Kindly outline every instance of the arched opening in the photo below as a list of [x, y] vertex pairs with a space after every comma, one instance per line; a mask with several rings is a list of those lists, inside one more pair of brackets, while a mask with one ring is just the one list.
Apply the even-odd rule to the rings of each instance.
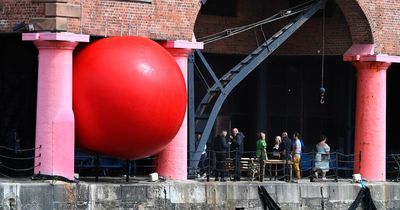
[[[356, 82], [356, 75], [355, 68], [349, 63], [344, 62], [342, 56], [347, 49], [353, 44], [369, 44], [374, 42], [371, 26], [361, 7], [356, 2], [338, 1], [328, 1], [330, 8], [329, 14], [326, 18], [325, 55], [325, 73], [324, 82], [327, 89], [325, 105], [318, 104], [319, 94], [318, 89], [321, 79], [321, 44], [322, 40], [321, 29], [322, 23], [321, 16], [316, 15], [287, 41], [276, 53], [261, 64], [256, 72], [252, 73], [232, 94], [226, 101], [214, 126], [214, 136], [221, 130], [239, 127], [247, 136], [245, 146], [248, 151], [255, 151], [256, 132], [266, 131], [269, 139], [268, 144], [273, 144], [274, 136], [279, 135], [283, 131], [301, 131], [306, 145], [305, 152], [312, 150], [321, 132], [328, 135], [328, 141], [334, 151], [345, 153], [353, 153]], [[271, 25], [207, 45], [204, 51], [207, 58], [216, 71], [217, 75], [222, 75], [226, 69], [233, 66], [253, 49], [263, 42], [263, 38], [276, 31], [284, 21], [278, 21]], [[206, 14], [200, 14], [196, 22], [195, 31], [196, 36], [200, 37], [230, 28], [238, 27], [259, 20], [280, 9], [285, 9], [295, 1], [284, 1], [277, 3], [268, 1], [245, 3], [238, 0], [235, 16], [218, 15], [214, 10], [214, 15]], [[394, 63], [388, 71], [387, 126], [387, 153], [395, 153], [399, 151], [399, 146], [397, 142], [393, 141], [399, 117], [395, 107], [398, 101], [394, 90], [398, 88], [397, 74], [394, 70], [400, 67]], [[197, 94], [197, 103], [201, 93]]]
[[369, 44], [374, 43], [370, 24], [362, 9], [359, 4], [355, 1], [340, 0], [336, 0], [337, 5], [339, 6], [348, 24], [349, 28], [352, 38], [352, 42], [356, 44]]
[[[400, 113], [396, 107], [398, 107], [399, 101], [396, 91], [400, 88], [399, 84], [400, 80], [399, 73], [400, 68], [399, 64], [392, 64], [387, 71], [387, 108], [386, 112], [387, 116], [386, 123], [387, 128], [386, 133], [386, 146], [387, 154], [396, 153], [400, 153], [400, 145], [397, 141], [393, 140], [396, 136], [397, 126], [400, 122]], [[382, 46], [377, 46], [380, 44], [376, 44], [376, 37], [373, 35], [370, 23], [363, 9], [361, 4], [356, 1], [335, 0], [342, 11], [348, 23], [352, 38], [352, 42], [355, 44], [369, 44], [373, 43], [375, 46], [375, 51], [378, 51], [378, 53], [386, 53], [384, 52], [380, 52]]]
[[[326, 133], [336, 151], [352, 153], [354, 119], [354, 98], [355, 72], [351, 64], [342, 61], [342, 55], [352, 44], [351, 34], [345, 18], [337, 4], [330, 0], [329, 5], [329, 13], [326, 18], [325, 55], [325, 75], [324, 80], [327, 90], [327, 102], [323, 106], [319, 102], [319, 89], [321, 78], [322, 14], [312, 18], [268, 59], [258, 66], [258, 70], [245, 79], [226, 101], [214, 126], [214, 135], [223, 129], [229, 129], [233, 127], [239, 127], [247, 137], [245, 146], [247, 150], [255, 150], [256, 133], [260, 131], [266, 131], [269, 139], [269, 144], [273, 144], [273, 137], [284, 131], [294, 132], [301, 131], [306, 145], [306, 151], [312, 150], [321, 132]], [[269, 37], [285, 24], [285, 19], [235, 36], [222, 41], [218, 41], [205, 46], [206, 56], [218, 75], [222, 75], [224, 71], [235, 64], [264, 41], [264, 37]], [[196, 21], [195, 34], [197, 38], [230, 28], [236, 27], [260, 20], [280, 10], [287, 9], [292, 5], [294, 1], [280, 1], [279, 3], [267, 1], [257, 1], [249, 2], [237, 0], [237, 9], [235, 16], [200, 14]], [[200, 90], [196, 96], [198, 103], [202, 93]], [[202, 88], [199, 80], [196, 86]]]

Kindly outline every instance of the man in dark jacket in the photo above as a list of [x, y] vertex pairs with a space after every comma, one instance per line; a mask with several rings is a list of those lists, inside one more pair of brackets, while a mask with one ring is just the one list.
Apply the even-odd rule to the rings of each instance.
[[281, 138], [282, 138], [282, 142], [283, 156], [285, 160], [291, 160], [291, 157], [290, 157], [292, 149], [292, 142], [290, 138], [289, 139], [288, 134], [287, 132], [283, 132]]
[[227, 139], [227, 131], [225, 130], [223, 130], [220, 135], [217, 136], [214, 142], [214, 148], [216, 160], [215, 180], [215, 181], [219, 181], [219, 177], [221, 177], [221, 181], [224, 182], [226, 181], [224, 177], [224, 164], [226, 160], [226, 157], [228, 150], [229, 147]]
[[[291, 160], [292, 142], [290, 138], [289, 139], [288, 134], [287, 132], [283, 132], [281, 137], [282, 139], [283, 156], [284, 160], [288, 161]], [[290, 167], [287, 165], [285, 165], [285, 171], [284, 169], [285, 177], [286, 181], [287, 181], [291, 180], [292, 176], [293, 175], [288, 173], [290, 173]]]
[[232, 130], [231, 143], [231, 149], [234, 151], [235, 157], [234, 156], [235, 165], [234, 180], [236, 181], [240, 181], [241, 172], [240, 171], [240, 162], [244, 149], [244, 139], [245, 137], [237, 128], [233, 128]]

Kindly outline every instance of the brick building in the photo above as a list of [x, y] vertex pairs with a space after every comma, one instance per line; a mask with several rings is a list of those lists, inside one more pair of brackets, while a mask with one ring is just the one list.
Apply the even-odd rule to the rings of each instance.
[[[239, 127], [248, 135], [246, 147], [250, 150], [254, 147], [253, 137], [259, 130], [266, 130], [270, 139], [283, 130], [302, 132], [307, 145], [306, 149], [312, 149], [319, 132], [326, 132], [332, 145], [339, 151], [352, 154], [354, 138], [361, 138], [355, 129], [358, 123], [355, 112], [357, 89], [356, 69], [348, 62], [343, 61], [343, 55], [356, 44], [363, 44], [364, 51], [350, 51], [346, 60], [358, 60], [365, 54], [370, 55], [368, 62], [393, 63], [387, 72], [387, 111], [387, 116], [381, 116], [387, 123], [386, 130], [366, 132], [372, 138], [387, 139], [387, 152], [399, 152], [400, 145], [391, 139], [397, 138], [396, 125], [400, 116], [396, 108], [400, 102], [394, 90], [398, 88], [397, 58], [400, 54], [400, 3], [394, 0], [379, 1], [365, 0], [329, 0], [327, 3], [325, 25], [323, 25], [322, 11], [313, 17], [295, 33], [269, 58], [262, 63], [232, 94], [224, 105], [216, 122], [216, 130], [233, 126]], [[193, 31], [197, 39], [223, 30], [258, 21], [278, 12], [304, 2], [300, 0], [269, 1], [257, 0], [208, 0], [202, 10], [200, 0], [1, 0], [0, 5], [0, 45], [2, 50], [0, 54], [1, 78], [1, 97], [4, 105], [1, 109], [0, 137], [6, 139], [8, 130], [17, 127], [20, 131], [23, 147], [30, 147], [34, 144], [35, 104], [37, 80], [37, 49], [30, 43], [21, 41], [21, 32], [38, 32], [42, 31], [61, 32], [90, 35], [93, 40], [108, 36], [122, 36], [133, 35], [144, 36], [157, 41], [192, 40]], [[219, 76], [238, 62], [287, 23], [287, 18], [226, 39], [205, 45], [206, 57]], [[325, 66], [324, 80], [327, 91], [325, 105], [319, 105], [321, 75], [321, 64], [322, 54], [324, 54]], [[196, 91], [196, 104], [201, 97], [202, 91]], [[196, 80], [196, 88], [201, 89], [200, 81]], [[379, 60], [381, 56], [387, 56], [389, 60]], [[322, 33], [322, 27], [326, 28], [324, 39]], [[325, 50], [321, 51], [324, 40]], [[370, 58], [374, 54], [375, 60]]]
[[198, 1], [189, 0], [179, 1], [130, 0], [107, 1], [99, 0], [94, 1], [88, 0], [56, 0], [52, 1], [44, 0], [26, 0], [20, 1], [6, 0], [1, 2], [0, 31], [5, 32], [10, 32], [15, 25], [23, 21], [34, 25], [34, 30], [41, 31], [64, 31], [87, 34], [98, 36], [117, 36], [130, 34], [135, 35], [145, 36], [155, 40], [164, 40], [191, 39], [194, 25], [200, 5]]
[[[331, 139], [330, 143], [338, 151], [349, 153], [353, 151], [353, 141], [361, 136], [360, 131], [369, 136], [375, 136], [366, 130], [353, 132], [357, 129], [356, 104], [360, 99], [356, 100], [357, 82], [360, 88], [361, 82], [357, 81], [357, 73], [351, 63], [343, 61], [343, 55], [355, 44], [374, 44], [374, 49], [367, 54], [386, 54], [394, 56], [398, 55], [400, 38], [398, 30], [399, 21], [395, 21], [399, 17], [394, 13], [399, 3], [393, 2], [378, 3], [367, 1], [327, 1], [325, 25], [321, 13], [316, 14], [282, 45], [274, 54], [258, 67], [258, 71], [249, 76], [232, 94], [222, 109], [220, 116], [217, 120], [217, 128], [225, 128], [231, 125], [242, 127], [245, 132], [249, 134], [250, 139], [255, 139], [255, 133], [261, 130], [267, 130], [271, 139], [283, 130], [293, 131], [301, 131], [306, 143], [306, 150], [312, 150], [320, 132], [327, 133]], [[232, 28], [258, 21], [268, 17], [283, 9], [291, 7], [303, 1], [281, 1], [277, 2], [253, 1], [242, 1], [238, 0], [233, 12], [229, 14], [214, 9], [210, 5], [201, 11], [195, 26], [195, 33], [197, 37], [205, 36], [228, 28]], [[284, 20], [280, 20], [232, 37], [206, 45], [204, 51], [208, 52], [211, 65], [215, 68], [217, 72], [221, 69], [229, 69], [241, 60], [241, 55], [246, 55], [253, 51], [256, 47], [286, 24]], [[387, 126], [385, 132], [379, 138], [387, 138], [387, 153], [396, 152], [399, 146], [395, 141], [391, 141], [395, 134], [398, 115], [395, 107], [398, 102], [395, 92], [398, 64], [393, 63], [388, 71], [387, 88]], [[325, 41], [325, 60], [324, 85], [327, 90], [326, 97], [326, 102], [323, 106], [318, 102], [321, 83], [321, 67], [322, 45]], [[216, 2], [214, 7], [221, 7], [228, 2], [219, 1], [219, 6]], [[254, 148], [254, 142], [250, 140], [248, 144], [250, 148]], [[322, 38], [323, 26], [326, 37]], [[385, 103], [380, 107], [386, 107]], [[380, 150], [376, 149], [374, 153]]]
[[[43, 31], [66, 31], [101, 36], [107, 35], [111, 36], [128, 35], [130, 30], [132, 34], [137, 34], [157, 40], [186, 39], [191, 39], [196, 20], [198, 18], [196, 32], [198, 37], [232, 26], [260, 19], [280, 10], [302, 2], [301, 0], [292, 0], [275, 2], [254, 0], [248, 1], [235, 0], [233, 4], [236, 4], [234, 17], [214, 15], [210, 16], [198, 14], [201, 4], [196, 0], [173, 1], [141, 0], [94, 1], [82, 0], [23, 0], [19, 1], [3, 0], [0, 5], [0, 32], [11, 32], [13, 27], [17, 24], [24, 21], [34, 25], [34, 30]], [[400, 53], [398, 44], [399, 30], [399, 18], [397, 12], [400, 6], [396, 1], [385, 1], [377, 3], [373, 1], [362, 0], [358, 1], [337, 1], [328, 3], [331, 11], [327, 20], [327, 34], [337, 33], [334, 41], [327, 37], [327, 54], [339, 54], [345, 51], [345, 47], [352, 43], [375, 43], [375, 52], [396, 55]], [[316, 26], [322, 21], [314, 20], [307, 24], [292, 40], [302, 39], [307, 40], [304, 34], [319, 33]], [[315, 50], [310, 48], [310, 52], [289, 52], [284, 54], [314, 54]], [[292, 46], [296, 41], [289, 42]], [[340, 42], [340, 46], [333, 45]], [[330, 48], [329, 43], [333, 43]]]

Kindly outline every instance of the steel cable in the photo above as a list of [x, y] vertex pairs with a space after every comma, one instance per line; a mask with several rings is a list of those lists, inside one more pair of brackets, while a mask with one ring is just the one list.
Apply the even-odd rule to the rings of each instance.
[[311, 3], [315, 2], [315, 0], [311, 0], [311, 1], [306, 2], [290, 8], [285, 10], [282, 10], [272, 16], [262, 20], [249, 24], [237, 27], [226, 29], [220, 32], [219, 32], [199, 38], [198, 41], [204, 42], [204, 44], [206, 44], [227, 38], [263, 25], [285, 18], [298, 14], [305, 11], [311, 7]]

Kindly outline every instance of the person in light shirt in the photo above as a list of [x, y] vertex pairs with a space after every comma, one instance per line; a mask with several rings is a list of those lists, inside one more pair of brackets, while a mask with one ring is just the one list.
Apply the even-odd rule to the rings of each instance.
[[316, 148], [317, 154], [316, 152], [315, 161], [314, 174], [317, 179], [318, 177], [318, 173], [320, 172], [322, 176], [322, 179], [325, 180], [326, 178], [326, 174], [329, 170], [330, 154], [330, 148], [328, 144], [326, 142], [327, 138], [324, 134], [320, 135], [320, 139], [318, 144], [316, 144]]

